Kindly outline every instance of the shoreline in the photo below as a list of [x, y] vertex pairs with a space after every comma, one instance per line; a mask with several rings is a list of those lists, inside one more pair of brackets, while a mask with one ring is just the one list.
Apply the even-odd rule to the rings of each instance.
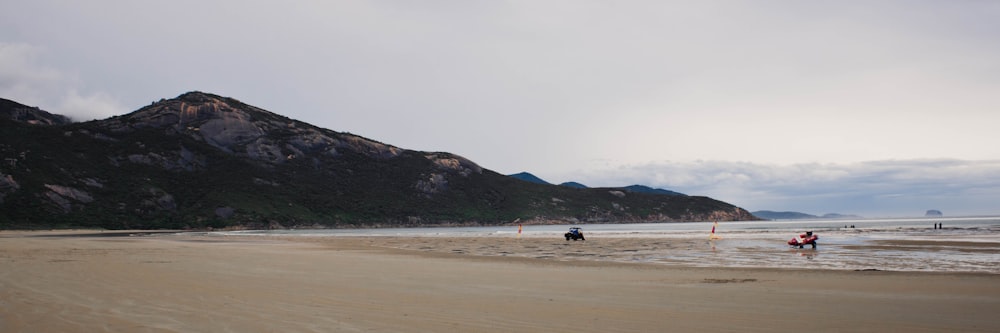
[[513, 235], [477, 236], [454, 235], [430, 236], [343, 235], [339, 236], [291, 235], [258, 235], [225, 235], [229, 237], [253, 237], [309, 242], [328, 242], [334, 239], [361, 239], [373, 246], [418, 252], [509, 258], [530, 258], [554, 261], [604, 262], [633, 263], [667, 266], [690, 267], [785, 269], [798, 268], [821, 271], [887, 271], [932, 273], [937, 272], [952, 272], [1000, 275], [1000, 263], [983, 263], [975, 265], [950, 262], [956, 251], [988, 260], [1000, 254], [1000, 243], [923, 240], [906, 240], [887, 242], [894, 245], [867, 245], [853, 244], [821, 245], [819, 249], [798, 249], [789, 247], [781, 241], [771, 240], [767, 242], [734, 238], [711, 240], [700, 238], [622, 237], [607, 236], [589, 237], [587, 241], [565, 241], [558, 237], [533, 235], [522, 237]]
[[[771, 332], [805, 325], [816, 331], [996, 332], [1000, 326], [993, 318], [1000, 307], [1000, 274], [867, 271], [821, 271], [802, 269], [691, 267], [640, 263], [550, 259], [512, 256], [485, 256], [450, 251], [456, 240], [447, 238], [351, 237], [335, 238], [167, 235], [124, 237], [76, 236], [72, 237], [0, 232], [0, 332], [112, 331], [169, 332], [206, 331], [382, 331], [579, 332], [718, 331]], [[427, 251], [421, 247], [436, 247], [446, 251]]]

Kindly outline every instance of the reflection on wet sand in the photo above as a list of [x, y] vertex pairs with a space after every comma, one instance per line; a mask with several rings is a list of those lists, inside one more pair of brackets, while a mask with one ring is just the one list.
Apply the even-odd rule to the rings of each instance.
[[604, 238], [592, 236], [586, 241], [566, 241], [559, 238], [494, 236], [490, 237], [361, 237], [374, 247], [446, 254], [456, 254], [495, 257], [518, 257], [564, 261], [593, 261], [638, 262], [705, 267], [751, 267], [861, 270], [875, 268], [883, 270], [916, 271], [960, 271], [1000, 273], [1000, 244], [979, 242], [940, 242], [915, 240], [879, 241], [878, 245], [822, 243], [817, 249], [790, 248], [779, 240], [745, 239], [736, 238], [716, 240], [684, 238]]

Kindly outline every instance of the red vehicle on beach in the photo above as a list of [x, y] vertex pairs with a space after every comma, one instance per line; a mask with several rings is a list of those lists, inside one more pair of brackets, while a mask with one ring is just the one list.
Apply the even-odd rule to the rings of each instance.
[[795, 247], [796, 246], [803, 249], [805, 245], [811, 245], [814, 250], [817, 246], [816, 241], [818, 240], [818, 236], [813, 234], [813, 232], [809, 231], [803, 234], [800, 234], [798, 238], [793, 238], [788, 241], [788, 245]]

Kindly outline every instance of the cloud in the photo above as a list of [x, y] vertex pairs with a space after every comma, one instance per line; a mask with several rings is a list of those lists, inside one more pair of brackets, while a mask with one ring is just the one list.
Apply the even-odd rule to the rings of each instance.
[[102, 119], [121, 114], [125, 108], [121, 106], [120, 102], [113, 97], [105, 93], [100, 92], [84, 96], [79, 94], [76, 89], [71, 89], [66, 94], [57, 110], [75, 120], [83, 120]]
[[0, 42], [0, 96], [26, 103], [37, 103], [45, 98], [47, 92], [57, 86], [71, 79], [56, 69], [38, 64], [35, 60], [42, 51], [37, 48], [26, 44], [6, 43]]
[[0, 43], [0, 96], [26, 105], [37, 106], [47, 111], [64, 115], [76, 120], [89, 120], [107, 117], [123, 113], [126, 109], [118, 100], [111, 95], [103, 92], [81, 93], [82, 81], [77, 76], [46, 65], [39, 61], [45, 52], [43, 48], [21, 43]]
[[1000, 160], [1000, 150], [984, 148], [984, 143], [998, 142], [1000, 71], [1000, 43], [993, 42], [1000, 33], [1000, 7], [991, 2], [885, 1], [866, 3], [783, 1], [727, 2], [627, 1], [525, 1], [410, 4], [406, 2], [320, 2], [291, 5], [241, 1], [119, 2], [97, 0], [85, 2], [26, 1], [1, 7], [0, 40], [25, 41], [30, 44], [0, 44], [0, 95], [84, 120], [119, 113], [118, 99], [131, 108], [194, 89], [229, 96], [325, 128], [351, 132], [409, 149], [450, 151], [501, 173], [529, 171], [550, 180], [612, 186], [639, 183], [710, 196], [751, 209], [786, 209], [884, 214], [908, 213], [920, 206], [974, 212], [996, 207], [995, 163], [977, 161]]
[[826, 163], [781, 165], [744, 162], [710, 161], [684, 162], [661, 162], [621, 166], [614, 169], [571, 175], [572, 179], [596, 186], [621, 186], [631, 184], [642, 184], [669, 189], [693, 195], [704, 195], [732, 203], [751, 210], [791, 210], [817, 214], [832, 212], [858, 214], [869, 216], [912, 216], [922, 214], [925, 209], [940, 209], [958, 215], [997, 214], [1000, 208], [990, 202], [1000, 202], [1000, 161], [971, 161], [951, 159], [915, 159], [874, 161], [844, 164]]

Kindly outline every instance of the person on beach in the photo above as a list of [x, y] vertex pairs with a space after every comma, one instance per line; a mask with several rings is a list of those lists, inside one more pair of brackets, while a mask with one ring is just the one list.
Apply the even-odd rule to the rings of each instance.
[[812, 231], [807, 231], [806, 233], [799, 235], [799, 238], [793, 238], [787, 242], [792, 246], [797, 246], [800, 248], [804, 248], [804, 245], [811, 245], [814, 250], [817, 246], [816, 240], [818, 240], [818, 236], [814, 235]]

